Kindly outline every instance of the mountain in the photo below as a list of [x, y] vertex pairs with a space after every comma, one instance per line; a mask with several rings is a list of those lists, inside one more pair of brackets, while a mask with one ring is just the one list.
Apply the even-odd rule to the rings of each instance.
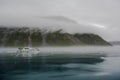
[[[31, 19], [26, 21], [22, 20], [17, 20], [20, 21], [24, 21], [18, 24], [26, 24], [22, 26], [29, 26], [27, 27], [23, 27], [19, 25], [20, 26], [11, 26], [5, 27], [7, 26], [1, 26], [0, 29], [0, 46], [10, 47], [27, 46], [63, 46], [80, 45], [111, 45], [108, 42], [103, 39], [98, 35], [94, 34], [91, 34], [91, 33], [96, 30], [90, 29], [88, 29], [88, 27], [78, 24], [77, 22], [71, 19], [61, 16], [47, 16], [43, 17], [37, 17], [37, 19]], [[13, 21], [15, 25], [17, 22], [17, 21]]]
[[61, 29], [53, 31], [48, 30], [50, 29], [44, 29], [46, 28], [42, 29], [37, 27], [32, 28], [28, 27], [0, 27], [0, 46], [3, 47], [18, 47], [31, 46], [35, 47], [42, 46], [64, 46], [81, 45], [110, 45], [110, 44], [99, 36], [99, 35], [87, 33], [81, 33], [83, 34], [77, 33], [71, 34], [66, 32]]

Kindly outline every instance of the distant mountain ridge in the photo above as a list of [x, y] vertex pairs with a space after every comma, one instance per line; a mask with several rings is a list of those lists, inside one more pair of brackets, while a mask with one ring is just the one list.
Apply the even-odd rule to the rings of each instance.
[[37, 28], [21, 27], [22, 28], [14, 27], [9, 28], [5, 27], [0, 27], [0, 46], [3, 47], [19, 47], [30, 46], [34, 47], [45, 46], [65, 46], [82, 45], [107, 45], [107, 46], [111, 44], [109, 43], [103, 39], [99, 36], [95, 34], [84, 33], [82, 34], [78, 33], [72, 34], [65, 32], [61, 29], [55, 31], [51, 31], [48, 29], [42, 29], [35, 27]]

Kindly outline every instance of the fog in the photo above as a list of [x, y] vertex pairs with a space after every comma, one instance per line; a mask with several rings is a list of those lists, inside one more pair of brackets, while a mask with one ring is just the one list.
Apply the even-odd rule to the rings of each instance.
[[[33, 48], [30, 50], [31, 52], [25, 52], [25, 54], [28, 54], [29, 53], [29, 55], [34, 54], [38, 54], [42, 55], [43, 52], [45, 54], [43, 55], [47, 55], [60, 54], [64, 54], [62, 53], [67, 54], [84, 54], [85, 55], [86, 54], [90, 57], [96, 55], [94, 56], [99, 55], [105, 55], [111, 57], [119, 57], [120, 56], [119, 51], [120, 53], [119, 47], [120, 49], [120, 46], [72, 46], [66, 47], [68, 46], [64, 47], [39, 47]], [[11, 54], [16, 53], [19, 51], [18, 48], [0, 48], [0, 54], [10, 54], [13, 53]], [[36, 48], [37, 49], [39, 49], [38, 53], [37, 51]], [[24, 53], [23, 51], [22, 55]], [[32, 50], [34, 51], [31, 51]]]
[[[119, 41], [120, 39], [119, 35], [120, 33], [120, 23], [119, 25], [120, 18], [119, 13], [120, 15], [120, 1], [118, 0], [94, 0], [90, 1], [86, 0], [0, 0], [0, 25], [3, 26], [9, 26], [7, 27], [16, 26], [20, 26], [41, 27], [45, 27], [55, 29], [59, 29], [61, 28], [68, 32], [73, 33], [77, 32], [82, 33], [86, 32], [89, 33], [94, 33], [98, 34], [108, 41]], [[65, 17], [69, 19], [62, 20], [64, 19], [61, 20], [59, 16]], [[54, 28], [50, 26], [55, 26]], [[57, 21], [56, 19], [57, 16]], [[71, 21], [72, 20], [74, 21]]]

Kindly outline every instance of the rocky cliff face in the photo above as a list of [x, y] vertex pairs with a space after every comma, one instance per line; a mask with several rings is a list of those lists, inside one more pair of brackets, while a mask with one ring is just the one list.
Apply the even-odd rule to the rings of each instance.
[[62, 30], [52, 31], [53, 32], [46, 30], [48, 29], [43, 29], [45, 30], [38, 28], [32, 28], [24, 27], [20, 28], [14, 27], [15, 28], [0, 27], [0, 46], [3, 47], [18, 47], [31, 46], [35, 47], [42, 46], [62, 46], [83, 45], [110, 45], [109, 43], [104, 40], [99, 36], [95, 34], [90, 34], [86, 33], [80, 34], [79, 33], [73, 34], [66, 33], [64, 32], [63, 34]]

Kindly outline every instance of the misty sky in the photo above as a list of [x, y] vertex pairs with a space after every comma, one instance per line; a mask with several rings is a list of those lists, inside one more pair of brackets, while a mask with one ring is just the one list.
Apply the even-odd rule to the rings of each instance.
[[[0, 25], [10, 26], [13, 25], [15, 26], [20, 25], [25, 26], [29, 24], [30, 25], [35, 26], [39, 26], [39, 25], [41, 21], [40, 17], [51, 16], [63, 16], [74, 20], [81, 25], [76, 27], [72, 26], [68, 26], [70, 27], [63, 26], [62, 28], [64, 28], [74, 32], [82, 32], [80, 31], [87, 32], [91, 32], [96, 33], [103, 37], [105, 39], [109, 41], [118, 40], [120, 41], [120, 36], [119, 38], [120, 30], [120, 0], [0, 0]], [[48, 19], [47, 21], [49, 21]]]

